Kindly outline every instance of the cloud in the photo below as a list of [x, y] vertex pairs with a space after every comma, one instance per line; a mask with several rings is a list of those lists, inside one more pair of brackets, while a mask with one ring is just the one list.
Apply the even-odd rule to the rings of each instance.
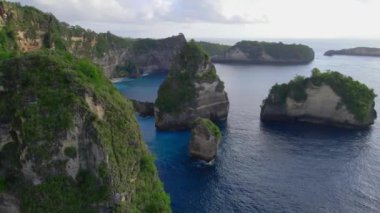
[[267, 23], [269, 19], [265, 16], [261, 16], [253, 18], [237, 14], [230, 16], [225, 15], [221, 11], [223, 3], [222, 0], [132, 0], [44, 0], [20, 0], [21, 3], [34, 6], [45, 11], [51, 12], [61, 19], [70, 22], [106, 22], [119, 23], [168, 22], [172, 22], [176, 23], [181, 22], [189, 23], [196, 22], [230, 24], [242, 24]]
[[62, 18], [66, 21], [88, 21], [105, 22], [118, 20], [122, 18], [128, 19], [132, 18], [132, 12], [127, 8], [122, 7], [117, 0], [107, 0], [107, 2], [100, 0], [22, 0], [18, 2], [28, 5], [34, 6], [46, 12], [50, 12], [57, 16], [57, 17]]
[[238, 24], [245, 23], [243, 24], [254, 23], [264, 23], [268, 22], [268, 17], [263, 17], [253, 18], [253, 19], [240, 15], [227, 16], [221, 12], [223, 3], [219, 0], [174, 0], [171, 5], [168, 12], [159, 16], [162, 19], [166, 21], [179, 22], [206, 22], [217, 23], [234, 24]]

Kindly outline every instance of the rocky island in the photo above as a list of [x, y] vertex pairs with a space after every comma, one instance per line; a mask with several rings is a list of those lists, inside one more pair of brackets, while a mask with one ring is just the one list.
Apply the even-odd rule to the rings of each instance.
[[374, 106], [374, 99], [376, 96], [373, 90], [363, 84], [337, 72], [329, 71], [322, 73], [318, 69], [314, 69], [311, 77], [307, 78], [299, 76], [287, 84], [277, 84], [272, 87], [268, 96], [263, 102], [261, 110], [261, 122], [289, 121], [295, 121], [329, 125], [346, 128], [353, 128], [357, 129], [366, 128], [373, 124], [377, 116]]
[[359, 47], [358, 47], [356, 48], [347, 49], [337, 50], [330, 50], [324, 53], [325, 56], [341, 55], [354, 56], [367, 56], [376, 57], [380, 57], [380, 48]]
[[78, 59], [66, 52], [43, 51], [19, 56], [0, 62], [0, 212], [170, 212], [170, 200], [159, 179], [153, 158], [142, 139], [139, 128], [134, 115], [132, 103], [120, 94], [97, 66], [84, 59]]
[[219, 129], [211, 120], [207, 119], [199, 118], [195, 122], [192, 128], [192, 136], [189, 145], [189, 152], [192, 157], [208, 162], [214, 159], [217, 153], [218, 147], [222, 136]]
[[209, 57], [193, 40], [184, 46], [182, 50], [173, 63], [167, 77], [160, 87], [158, 92], [158, 96], [155, 105], [155, 111], [156, 127], [161, 130], [179, 130], [190, 129], [192, 124], [198, 117], [210, 119], [215, 122], [223, 121], [227, 119], [229, 107], [229, 103], [227, 94], [224, 90], [224, 84], [219, 78], [216, 72], [215, 66], [211, 62]]
[[236, 44], [227, 50], [223, 53], [212, 57], [212, 62], [217, 63], [228, 63], [251, 64], [271, 64], [276, 65], [299, 64], [305, 64], [309, 63], [314, 60], [314, 53], [313, 49], [305, 45], [297, 44], [270, 43], [268, 42], [246, 41], [241, 41]]

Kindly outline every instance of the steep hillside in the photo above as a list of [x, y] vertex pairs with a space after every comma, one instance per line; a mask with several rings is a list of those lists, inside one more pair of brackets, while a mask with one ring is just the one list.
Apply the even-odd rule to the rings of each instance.
[[139, 128], [134, 115], [132, 104], [122, 96], [104, 76], [100, 69], [89, 61], [84, 59], [77, 59], [70, 54], [63, 52], [46, 51], [44, 52], [32, 53], [2, 61], [0, 67], [0, 210], [18, 209], [24, 212], [170, 212], [169, 198], [164, 191], [151, 156], [142, 140]]
[[218, 55], [223, 53], [231, 47], [232, 46], [217, 43], [213, 43], [209, 42], [199, 41], [200, 42], [195, 42], [204, 49], [208, 54], [208, 55], [212, 57], [213, 56]]
[[185, 38], [182, 34], [165, 39], [156, 40], [148, 39], [138, 39], [122, 38], [114, 35], [109, 32], [98, 34], [90, 30], [86, 30], [78, 26], [70, 26], [67, 24], [59, 21], [51, 14], [44, 13], [32, 7], [26, 6], [22, 6], [18, 3], [0, 2], [0, 57], [5, 57], [11, 52], [30, 52], [42, 49], [52, 49], [70, 52], [79, 57], [85, 57], [102, 66], [107, 77], [139, 76], [144, 72], [150, 72], [160, 70], [168, 70], [170, 62], [186, 42]]

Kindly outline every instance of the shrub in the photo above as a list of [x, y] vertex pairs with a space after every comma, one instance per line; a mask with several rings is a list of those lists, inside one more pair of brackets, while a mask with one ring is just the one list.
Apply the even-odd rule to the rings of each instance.
[[211, 120], [202, 118], [197, 122], [201, 122], [201, 124], [205, 126], [217, 139], [218, 140], [220, 140], [222, 136], [221, 132], [218, 126], [214, 124]]
[[6, 191], [8, 186], [7, 187], [7, 182], [5, 178], [4, 177], [0, 177], [0, 193]]
[[68, 146], [70, 147], [66, 147], [64, 150], [64, 154], [68, 157], [73, 158], [73, 159], [77, 157], [77, 151], [75, 147], [73, 146]]

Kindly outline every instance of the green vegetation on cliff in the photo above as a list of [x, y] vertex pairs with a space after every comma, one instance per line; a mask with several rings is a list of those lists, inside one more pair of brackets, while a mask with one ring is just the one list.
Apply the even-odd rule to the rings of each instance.
[[[110, 195], [126, 193], [128, 199], [120, 203], [115, 210], [122, 212], [128, 210], [134, 212], [170, 212], [170, 201], [158, 177], [153, 158], [143, 142], [134, 114], [132, 104], [121, 95], [106, 78], [99, 68], [86, 59], [78, 59], [65, 52], [44, 51], [25, 55], [2, 61], [0, 67], [0, 124], [11, 124], [12, 128], [13, 140], [0, 150], [1, 175], [0, 188], [15, 194], [21, 201], [21, 207], [24, 212], [95, 212], [94, 206], [105, 205], [114, 198]], [[81, 170], [74, 179], [65, 173], [66, 160], [53, 159], [59, 152], [59, 141], [64, 140], [67, 133], [73, 129], [79, 118], [83, 120], [83, 131], [87, 131], [86, 135], [92, 142], [102, 147], [107, 156], [107, 163], [91, 170]], [[25, 157], [34, 160], [36, 172], [43, 177], [42, 184], [34, 185], [25, 180], [20, 170], [20, 150], [27, 148], [28, 152]], [[92, 111], [86, 100], [85, 96], [89, 96], [104, 108], [104, 115], [100, 117]], [[70, 149], [63, 152], [71, 158], [75, 158], [82, 151]], [[54, 167], [53, 173], [45, 172]]]
[[270, 91], [270, 95], [263, 101], [275, 104], [286, 104], [286, 98], [289, 97], [299, 102], [307, 99], [307, 95], [306, 90], [309, 85], [320, 86], [324, 84], [330, 86], [334, 90], [336, 94], [342, 98], [342, 101], [349, 111], [354, 114], [356, 119], [362, 121], [366, 119], [370, 110], [373, 106], [376, 95], [373, 90], [358, 81], [352, 79], [351, 77], [345, 76], [338, 72], [333, 71], [321, 72], [317, 69], [313, 69], [311, 77], [307, 78], [300, 76], [298, 76], [287, 84], [277, 84], [272, 87]]
[[201, 41], [197, 42], [196, 43], [200, 46], [211, 56], [218, 55], [223, 53], [231, 47], [232, 46], [221, 44], [208, 42]]
[[[99, 58], [109, 51], [115, 48], [131, 48], [133, 40], [116, 36], [108, 32], [98, 34], [90, 30], [83, 29], [79, 26], [71, 26], [57, 19], [51, 14], [42, 12], [34, 7], [26, 6], [22, 6], [18, 3], [4, 2], [0, 2], [0, 10], [5, 13], [0, 14], [0, 58], [4, 53], [15, 52], [28, 52], [32, 50], [49, 49], [68, 51], [78, 56], [90, 58]], [[22, 39], [32, 41], [29, 45], [20, 45], [16, 39]]]
[[211, 120], [203, 118], [198, 118], [200, 119], [196, 120], [196, 123], [202, 124], [204, 126], [215, 136], [217, 140], [220, 140], [222, 136], [221, 132], [218, 126], [211, 121]]
[[309, 47], [305, 45], [297, 44], [283, 44], [282, 42], [278, 43], [265, 42], [251, 41], [240, 41], [235, 46], [247, 54], [250, 59], [257, 59], [261, 57], [263, 50], [267, 54], [271, 56], [276, 59], [289, 60], [293, 60], [298, 59], [296, 60], [310, 61], [314, 59], [314, 51]]
[[[183, 106], [196, 98], [196, 89], [194, 83], [209, 82], [215, 82], [218, 78], [215, 67], [208, 67], [200, 76], [198, 71], [206, 69], [205, 65], [210, 60], [208, 54], [199, 46], [193, 41], [191, 41], [185, 45], [181, 52], [176, 58], [171, 68], [167, 77], [161, 86], [158, 92], [158, 97], [155, 104], [162, 112], [175, 113], [180, 112]], [[221, 89], [223, 90], [225, 86], [221, 85]]]

